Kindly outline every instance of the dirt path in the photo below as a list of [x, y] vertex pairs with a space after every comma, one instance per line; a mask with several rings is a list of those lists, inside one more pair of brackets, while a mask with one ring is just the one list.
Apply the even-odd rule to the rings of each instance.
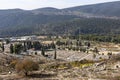
[[13, 79], [17, 78], [17, 74], [2, 74], [4, 75], [0, 74], [0, 79], [6, 80], [7, 79]]

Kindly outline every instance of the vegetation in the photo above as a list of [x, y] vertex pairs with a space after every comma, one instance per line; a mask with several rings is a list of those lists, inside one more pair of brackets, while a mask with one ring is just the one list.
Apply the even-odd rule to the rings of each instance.
[[[34, 21], [32, 23], [28, 22], [28, 24], [26, 23], [21, 23], [21, 25], [19, 26], [15, 23], [16, 25], [9, 27], [4, 28], [4, 26], [0, 32], [0, 36], [15, 36], [35, 34], [38, 35], [62, 35], [67, 34], [65, 35], [69, 34], [73, 35], [86, 34], [101, 34], [99, 35], [108, 34], [119, 34], [120, 30], [119, 26], [120, 20], [118, 19], [119, 20], [113, 19], [97, 18], [81, 18], [77, 17], [78, 19], [74, 19], [76, 18], [76, 16], [73, 16], [71, 19], [70, 15], [67, 19], [67, 21], [64, 21], [63, 19], [57, 22], [56, 20], [53, 20], [53, 14], [52, 17], [50, 19], [51, 22], [46, 23], [47, 20], [45, 20], [45, 23], [44, 21], [42, 25], [39, 19], [42, 19], [38, 16], [39, 17], [38, 22]], [[60, 17], [55, 16], [57, 17], [57, 20], [59, 20]], [[44, 17], [46, 17], [45, 14]], [[34, 18], [30, 19], [33, 20], [33, 19]], [[29, 15], [25, 15], [27, 16]], [[28, 17], [24, 17], [26, 18]], [[20, 22], [19, 20], [18, 22]], [[23, 20], [22, 22], [24, 22]]]
[[10, 53], [14, 54], [12, 53], [14, 53], [14, 49], [13, 46], [14, 48], [13, 44], [10, 44]]
[[98, 53], [99, 52], [97, 47], [95, 47], [93, 51], [93, 52]]
[[2, 43], [1, 46], [3, 53], [4, 51], [4, 43]]
[[41, 50], [42, 46], [40, 42], [33, 42], [33, 48], [36, 50]]
[[11, 68], [15, 69], [15, 67], [19, 60], [15, 59], [16, 60], [12, 60], [9, 65]]
[[[115, 2], [100, 4], [84, 6], [81, 6], [64, 9], [46, 8], [31, 10], [28, 11], [19, 9], [8, 10], [4, 10], [0, 11], [0, 27], [0, 37], [5, 36], [18, 36], [22, 35], [39, 34], [37, 35], [42, 34], [47, 35], [47, 34], [51, 35], [60, 34], [58, 35], [65, 34], [79, 34], [79, 30], [82, 34], [100, 34], [119, 33], [120, 31], [119, 24], [120, 26], [120, 20], [118, 19], [120, 16], [119, 12], [120, 8], [119, 9], [120, 2], [118, 1], [119, 2]], [[108, 10], [107, 12], [105, 11]], [[90, 18], [85, 18], [88, 17]], [[97, 18], [92, 18], [95, 17]], [[110, 18], [111, 17], [113, 18]]]
[[45, 56], [45, 50], [43, 45], [41, 52], [41, 55]]
[[55, 59], [57, 59], [57, 53], [56, 48], [55, 46], [54, 58]]
[[46, 66], [45, 69], [67, 69], [76, 67], [81, 68], [88, 67], [95, 63], [94, 61], [84, 60], [80, 61], [74, 61], [66, 63], [59, 63]]
[[[28, 10], [30, 11], [16, 9], [12, 10], [0, 10], [0, 37], [7, 37], [4, 41], [3, 38], [0, 40], [2, 44], [0, 46], [3, 53], [3, 55], [1, 51], [0, 58], [0, 73], [6, 74], [4, 75], [0, 74], [0, 80], [2, 75], [3, 79], [5, 77], [17, 77], [19, 76], [15, 76], [15, 71], [20, 74], [24, 74], [28, 78], [24, 77], [26, 79], [25, 80], [30, 78], [31, 79], [43, 79], [47, 77], [48, 80], [50, 76], [53, 80], [54, 76], [56, 78], [65, 79], [65, 76], [68, 80], [72, 77], [74, 78], [70, 80], [77, 79], [79, 76], [79, 80], [93, 78], [98, 79], [103, 77], [103, 79], [107, 79], [116, 80], [120, 79], [119, 74], [119, 67], [120, 55], [116, 55], [116, 52], [118, 52], [120, 47], [120, 13], [119, 15], [120, 10], [119, 9], [120, 1], [118, 2], [92, 5], [69, 8], [65, 9], [45, 8], [33, 10]], [[11, 36], [23, 36], [26, 35], [46, 35], [50, 37], [43, 39], [39, 41], [33, 41], [35, 40], [29, 41], [29, 40], [17, 42], [10, 42], [8, 38]], [[6, 54], [8, 50], [3, 48], [9, 47], [9, 43], [10, 45], [10, 53], [12, 54]], [[50, 41], [55, 40], [51, 43], [47, 41], [48, 40], [52, 40]], [[56, 35], [56, 39], [52, 37]], [[54, 73], [58, 75], [50, 75]], [[46, 42], [41, 43], [43, 42], [40, 42], [45, 40]], [[111, 69], [115, 67], [116, 68], [115, 70]], [[41, 56], [39, 53], [41, 50]], [[40, 70], [36, 72], [34, 72], [36, 70]], [[108, 10], [109, 11], [107, 13], [106, 10]], [[115, 9], [113, 10], [109, 10], [110, 9]], [[8, 75], [8, 71], [10, 75]], [[20, 78], [16, 78], [14, 79], [18, 79]], [[106, 43], [111, 42], [108, 44]], [[116, 45], [113, 44], [116, 43]], [[108, 53], [108, 55], [105, 54]], [[50, 74], [47, 73], [50, 72]], [[113, 6], [110, 5], [115, 5]], [[3, 51], [5, 50], [6, 52]], [[96, 53], [101, 53], [99, 54]], [[43, 57], [48, 57], [46, 58]], [[38, 69], [40, 68], [41, 70]]]
[[23, 49], [23, 48], [22, 44], [15, 44], [13, 50], [14, 48], [14, 53], [19, 54]]
[[94, 41], [103, 42], [107, 42], [120, 43], [120, 35], [119, 34], [115, 35], [114, 34], [108, 35], [99, 35], [91, 34], [87, 34], [85, 35], [81, 35], [81, 39], [86, 40]]
[[35, 62], [31, 60], [27, 59], [20, 61], [15, 65], [15, 68], [18, 73], [22, 72], [23, 73], [27, 76], [30, 71], [38, 70], [39, 68], [39, 67], [38, 63]]

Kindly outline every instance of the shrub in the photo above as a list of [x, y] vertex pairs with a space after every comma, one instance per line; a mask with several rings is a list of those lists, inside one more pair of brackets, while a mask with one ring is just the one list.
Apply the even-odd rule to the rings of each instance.
[[86, 48], [80, 48], [80, 51], [85, 52], [86, 52]]
[[14, 60], [10, 62], [10, 66], [11, 68], [15, 68], [15, 66], [18, 62], [18, 60]]
[[97, 47], [95, 47], [93, 51], [93, 52], [98, 53], [99, 53], [99, 51]]
[[39, 68], [39, 64], [31, 60], [27, 59], [20, 61], [16, 64], [15, 68], [18, 73], [21, 72], [25, 74], [26, 77], [30, 71], [38, 70]]
[[37, 52], [35, 52], [35, 55], [37, 55]]
[[91, 66], [91, 65], [95, 62], [91, 61], [85, 59], [80, 61], [76, 61], [70, 62], [70, 64], [73, 68], [74, 67], [82, 68]]

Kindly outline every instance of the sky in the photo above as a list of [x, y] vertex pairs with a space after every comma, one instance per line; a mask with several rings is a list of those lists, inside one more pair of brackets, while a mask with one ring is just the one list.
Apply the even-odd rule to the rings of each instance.
[[38, 9], [36, 8], [50, 7], [59, 8], [59, 9], [71, 7], [83, 5], [93, 4], [100, 3], [109, 2], [116, 1], [120, 1], [120, 0], [0, 0], [0, 9], [11, 9], [18, 8], [27, 10]]

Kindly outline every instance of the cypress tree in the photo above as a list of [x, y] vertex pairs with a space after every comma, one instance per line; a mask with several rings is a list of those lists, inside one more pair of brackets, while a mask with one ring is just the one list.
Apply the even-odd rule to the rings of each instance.
[[55, 48], [54, 59], [58, 58], [57, 57], [56, 45]]
[[41, 55], [45, 56], [45, 53], [44, 46], [42, 46]]
[[10, 44], [10, 53], [14, 53], [14, 51], [13, 44]]
[[3, 52], [4, 52], [4, 44], [3, 42], [1, 47]]

